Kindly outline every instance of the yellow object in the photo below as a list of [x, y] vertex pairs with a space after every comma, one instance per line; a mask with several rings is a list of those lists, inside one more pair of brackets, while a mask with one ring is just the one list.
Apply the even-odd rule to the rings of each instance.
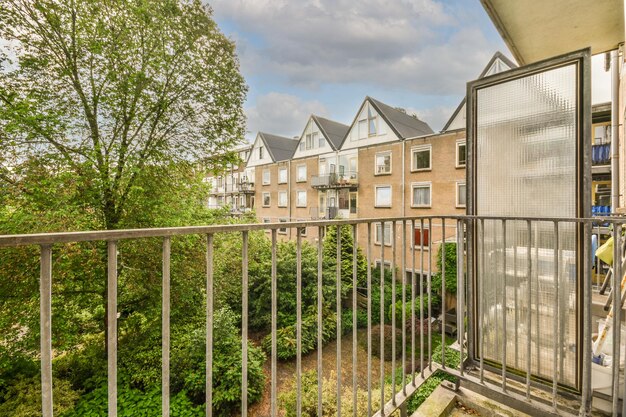
[[613, 257], [614, 241], [612, 236], [606, 242], [597, 249], [595, 254], [597, 258], [598, 258], [604, 262], [609, 265], [613, 265]]

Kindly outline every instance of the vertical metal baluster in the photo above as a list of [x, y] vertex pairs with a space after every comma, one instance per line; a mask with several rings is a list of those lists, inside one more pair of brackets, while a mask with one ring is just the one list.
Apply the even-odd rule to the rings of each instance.
[[355, 223], [352, 228], [353, 246], [353, 281], [352, 316], [353, 320], [352, 325], [353, 326], [352, 333], [353, 338], [352, 343], [352, 351], [353, 393], [353, 416], [357, 417], [357, 283], [357, 250], [358, 246], [357, 231], [357, 226]]
[[368, 417], [372, 415], [372, 356], [372, 336], [371, 332], [372, 324], [372, 259], [371, 247], [372, 243], [372, 232], [371, 223], [367, 223], [367, 263], [368, 267], [367, 272], [367, 287], [368, 291], [367, 308], [367, 351], [368, 349], [367, 358], [367, 381], [368, 403], [368, 411], [367, 413]]
[[445, 220], [446, 219], [442, 218], [442, 259], [442, 268], [441, 272], [442, 286], [442, 317], [441, 334], [442, 342], [441, 340], [442, 351], [441, 364], [444, 369], [446, 368], [445, 360], [446, 342], [445, 338], [446, 330], [445, 326], [446, 304], [445, 272], [445, 260], [446, 256], [445, 247], [445, 241], [446, 237], [445, 228]]
[[528, 303], [527, 310], [527, 347], [526, 358], [527, 362], [526, 377], [526, 396], [529, 401], [530, 399], [530, 392], [531, 370], [532, 365], [531, 350], [532, 328], [532, 264], [531, 249], [532, 229], [531, 220], [527, 220], [528, 239], [527, 246], [527, 274], [528, 290], [527, 299]]
[[170, 268], [171, 246], [171, 238], [167, 237], [163, 239], [162, 280], [162, 415], [167, 417], [170, 413], [170, 322]]
[[341, 382], [342, 378], [341, 367], [341, 338], [342, 334], [341, 317], [341, 242], [341, 226], [337, 225], [336, 268], [336, 318], [337, 322], [336, 337], [337, 338], [336, 345], [336, 364], [337, 382], [336, 386], [337, 392], [337, 417], [341, 417]]
[[117, 242], [113, 241], [108, 241], [108, 253], [107, 280], [108, 289], [107, 294], [108, 311], [107, 316], [108, 337], [107, 344], [108, 394], [108, 415], [112, 417], [117, 416]]
[[479, 349], [480, 353], [480, 382], [484, 384], [484, 358], [485, 354], [484, 349], [484, 301], [485, 297], [484, 292], [484, 282], [486, 270], [485, 239], [485, 218], [480, 218], [481, 230], [481, 265], [477, 277], [477, 282], [478, 288], [477, 292], [479, 312], [479, 339], [480, 347]]
[[592, 361], [588, 359], [592, 357], [592, 289], [590, 272], [591, 250], [591, 223], [582, 223], [583, 233], [583, 286], [583, 302], [582, 306], [583, 310], [583, 358], [588, 358], [583, 361], [582, 372], [582, 382], [580, 415], [588, 415], [590, 409], [592, 397], [591, 384]]
[[460, 350], [460, 374], [464, 375], [464, 346], [465, 318], [464, 310], [465, 306], [465, 287], [464, 264], [464, 224], [462, 220], [457, 220], [457, 277], [458, 287], [457, 291], [458, 295], [458, 304], [457, 308], [458, 312], [458, 322], [461, 327], [457, 330]]
[[[420, 374], [422, 379], [424, 379], [424, 334], [423, 336], [424, 310], [423, 306], [424, 298], [423, 288], [424, 264], [424, 223], [423, 219], [420, 219], [420, 276], [419, 283], [420, 303], [420, 307], [419, 316], [420, 320], [419, 324], [420, 330]], [[431, 296], [427, 293], [428, 297]]]
[[406, 369], [405, 371], [406, 363], [406, 241], [407, 237], [406, 230], [407, 225], [406, 220], [402, 220], [402, 257], [401, 261], [402, 281], [402, 371], [402, 391], [404, 396], [406, 396]]
[[392, 253], [391, 261], [392, 283], [391, 317], [392, 323], [392, 386], [391, 399], [394, 406], [396, 405], [395, 394], [396, 396], [396, 318], [396, 311], [395, 307], [396, 301], [396, 262], [395, 264], [396, 257], [396, 224], [394, 220], [391, 224], [391, 228], [390, 233], [391, 233]]
[[318, 233], [317, 264], [317, 346], [317, 377], [318, 381], [317, 400], [317, 408], [318, 416], [322, 417], [322, 389], [323, 367], [323, 358], [322, 354], [323, 348], [323, 334], [322, 336], [323, 318], [322, 312], [323, 304], [323, 296], [322, 292], [323, 282], [323, 241], [322, 237], [323, 233], [323, 226], [318, 226]]
[[559, 339], [557, 335], [559, 334], [559, 323], [560, 319], [559, 314], [559, 251], [559, 224], [557, 220], [554, 223], [555, 244], [554, 263], [554, 284], [555, 296], [553, 332], [554, 332], [553, 357], [553, 385], [552, 400], [554, 409], [557, 410], [557, 396], [558, 374], [558, 361]]
[[242, 417], [247, 417], [248, 372], [248, 291], [248, 237], [248, 231], [243, 231], [242, 234], [242, 388], [241, 409]]
[[412, 258], [411, 285], [411, 365], [412, 383], [415, 388], [416, 384], [416, 356], [415, 352], [416, 344], [416, 337], [415, 332], [416, 325], [415, 300], [417, 294], [416, 273], [415, 275], [416, 267], [416, 258], [415, 249], [416, 245], [415, 238], [415, 220], [411, 220], [412, 250], [411, 254]]
[[302, 249], [301, 228], [297, 227], [296, 230], [297, 234], [296, 253], [296, 313], [297, 317], [296, 330], [296, 381], [297, 403], [296, 412], [299, 417], [302, 411], [302, 382], [301, 384], [302, 366], [301, 364], [302, 360]]
[[541, 289], [539, 275], [539, 241], [538, 237], [539, 223], [538, 220], [535, 224], [535, 230], [534, 243], [536, 268], [535, 272], [537, 279], [537, 288], [535, 300], [536, 305], [537, 317], [537, 335], [536, 339], [537, 365], [537, 371], [541, 370], [541, 358], [540, 353], [541, 347], [539, 341], [541, 337], [540, 318], [540, 309], [539, 311]]
[[380, 309], [379, 313], [380, 317], [380, 333], [379, 337], [380, 349], [380, 386], [381, 390], [380, 397], [381, 395], [380, 412], [381, 416], [384, 416], [385, 393], [384, 392], [384, 376], [385, 372], [384, 365], [384, 337], [385, 327], [384, 284], [384, 270], [385, 272], [384, 261], [385, 235], [384, 231], [385, 227], [385, 222], [380, 222], [381, 232], [380, 240], [381, 248], [380, 273]]
[[619, 377], [620, 355], [621, 330], [622, 290], [621, 282], [622, 278], [621, 263], [622, 265], [621, 242], [621, 228], [619, 223], [613, 223], [614, 246], [613, 251], [613, 267], [614, 271], [613, 278], [613, 320], [612, 373], [613, 386], [612, 391], [612, 411], [614, 416], [617, 416], [619, 411]]
[[271, 233], [271, 336], [272, 340], [271, 355], [271, 416], [276, 417], [277, 411], [277, 230], [272, 228]]
[[42, 245], [40, 249], [40, 338], [41, 360], [41, 376], [42, 398], [42, 415], [45, 417], [53, 417], [52, 365], [52, 358], [51, 337], [52, 333], [51, 324], [52, 271], [52, 247], [49, 245]]
[[206, 292], [207, 296], [206, 313], [206, 361], [205, 365], [206, 379], [206, 417], [212, 417], [212, 398], [213, 354], [213, 288], [214, 284], [213, 275], [213, 234], [207, 234], [207, 240], [206, 263]]
[[429, 371], [432, 372], [432, 307], [431, 299], [432, 291], [431, 281], [432, 271], [432, 229], [432, 219], [430, 218], [428, 219], [429, 229], [429, 237], [428, 246], [429, 250], [428, 263], [427, 290], [428, 296], [428, 359]]
[[506, 379], [507, 357], [507, 309], [507, 258], [506, 249], [507, 251], [506, 240], [507, 236], [506, 229], [506, 221], [504, 218], [502, 221], [503, 245], [503, 271], [502, 308], [503, 321], [502, 340], [502, 388], [505, 392], [507, 388]]

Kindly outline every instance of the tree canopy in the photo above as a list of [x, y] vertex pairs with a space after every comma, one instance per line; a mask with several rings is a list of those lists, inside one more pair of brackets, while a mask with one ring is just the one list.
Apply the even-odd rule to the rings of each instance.
[[[67, 180], [79, 187], [82, 207], [97, 214], [98, 227], [117, 229], [131, 208], [133, 199], [143, 199], [141, 182], [158, 170], [165, 173], [227, 151], [243, 137], [245, 123], [242, 108], [247, 88], [239, 70], [234, 44], [221, 33], [211, 17], [211, 9], [197, 0], [116, 0], [104, 2], [81, 0], [5, 0], [0, 5], [0, 38], [6, 47], [0, 50], [0, 187], [27, 193], [29, 186], [25, 182], [33, 166], [67, 175]], [[174, 187], [167, 181], [168, 175], [160, 175], [159, 191], [166, 193]]]

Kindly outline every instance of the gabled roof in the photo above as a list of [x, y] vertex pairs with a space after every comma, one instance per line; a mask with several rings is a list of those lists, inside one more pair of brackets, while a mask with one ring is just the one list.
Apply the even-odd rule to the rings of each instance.
[[[479, 80], [485, 77], [491, 68], [496, 62], [498, 60], [502, 61], [505, 65], [509, 67], [510, 69], [517, 68], [517, 65], [503, 54], [501, 52], [497, 51], [492, 57], [488, 63], [478, 77]], [[441, 131], [444, 132], [448, 129], [459, 113], [464, 107], [466, 102], [466, 97], [464, 97], [461, 102], [455, 110]]]
[[379, 101], [368, 96], [366, 99], [374, 106], [377, 111], [385, 120], [400, 139], [404, 139], [418, 136], [422, 136], [434, 133], [430, 126], [416, 117], [409, 115], [402, 111]]
[[266, 133], [262, 132], [258, 132], [259, 135], [265, 144], [270, 155], [275, 163], [289, 159], [293, 156], [298, 144], [298, 140]]
[[322, 132], [323, 135], [327, 138], [334, 150], [338, 150], [339, 149], [344, 138], [349, 132], [350, 126], [318, 116], [312, 114], [311, 118], [312, 117]]

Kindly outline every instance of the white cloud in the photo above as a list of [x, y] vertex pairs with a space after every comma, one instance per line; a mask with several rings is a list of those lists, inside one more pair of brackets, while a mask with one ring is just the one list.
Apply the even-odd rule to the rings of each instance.
[[390, 2], [386, 0], [213, 0], [212, 5], [217, 16], [231, 20], [254, 36], [255, 47], [239, 46], [244, 74], [281, 74], [293, 85], [315, 88], [326, 83], [375, 83], [384, 87], [410, 90], [417, 93], [434, 94], [456, 94], [464, 89], [464, 83], [477, 75], [476, 71], [486, 63], [497, 46], [487, 40], [478, 24], [459, 7], [449, 8], [434, 0], [404, 0]]
[[274, 92], [265, 95], [259, 96], [251, 107], [246, 108], [248, 137], [249, 140], [255, 136], [257, 131], [261, 131], [288, 137], [300, 135], [310, 115], [315, 114], [321, 116], [328, 116], [328, 112], [325, 106], [318, 101], [304, 101], [297, 97], [292, 95]]

